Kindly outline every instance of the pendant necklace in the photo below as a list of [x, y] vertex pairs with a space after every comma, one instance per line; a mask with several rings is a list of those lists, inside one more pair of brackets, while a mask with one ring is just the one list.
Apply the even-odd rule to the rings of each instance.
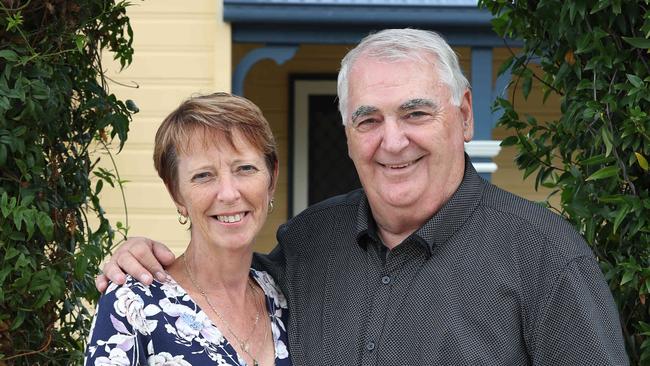
[[[243, 340], [238, 336], [234, 332], [225, 318], [213, 305], [209, 299], [204, 289], [196, 282], [187, 262], [185, 254], [182, 256], [186, 273], [194, 286], [200, 293], [213, 312], [225, 326], [228, 331], [233, 337], [244, 353], [250, 357], [253, 361], [253, 366], [259, 366], [258, 361], [252, 355], [250, 352], [250, 347], [249, 342], [257, 327], [260, 317], [260, 311], [256, 303], [256, 309], [257, 309], [253, 326], [248, 336]], [[251, 280], [249, 276], [247, 283], [255, 299], [257, 296], [257, 289], [251, 284]]]

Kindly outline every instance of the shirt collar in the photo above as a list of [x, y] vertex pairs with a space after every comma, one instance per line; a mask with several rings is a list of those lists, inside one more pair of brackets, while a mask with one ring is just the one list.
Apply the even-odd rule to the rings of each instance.
[[[404, 241], [412, 240], [425, 248], [430, 256], [436, 246], [444, 243], [455, 234], [457, 230], [461, 228], [477, 207], [485, 187], [485, 182], [474, 169], [468, 155], [465, 155], [465, 169], [463, 179], [459, 187], [446, 204], [423, 225]], [[380, 244], [381, 242], [365, 192], [357, 210], [356, 233], [356, 241], [364, 250], [369, 242]]]

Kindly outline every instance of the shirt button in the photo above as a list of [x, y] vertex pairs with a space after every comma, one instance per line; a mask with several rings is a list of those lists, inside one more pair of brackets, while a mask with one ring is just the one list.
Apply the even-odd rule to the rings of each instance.
[[383, 284], [388, 284], [392, 281], [391, 280], [390, 276], [383, 276], [381, 280]]
[[375, 343], [371, 341], [366, 344], [366, 349], [369, 351], [373, 351], [375, 348]]

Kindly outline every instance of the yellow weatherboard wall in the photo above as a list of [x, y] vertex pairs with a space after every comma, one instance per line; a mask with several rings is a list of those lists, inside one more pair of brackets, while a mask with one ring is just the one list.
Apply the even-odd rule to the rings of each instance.
[[[186, 247], [190, 234], [178, 223], [174, 205], [163, 184], [155, 171], [152, 159], [154, 135], [162, 119], [185, 99], [195, 93], [210, 93], [216, 91], [230, 91], [231, 69], [231, 43], [230, 26], [221, 20], [223, 8], [221, 1], [208, 0], [179, 1], [175, 0], [155, 0], [151, 1], [135, 1], [127, 10], [134, 32], [134, 45], [135, 51], [133, 64], [121, 73], [107, 52], [105, 59], [106, 68], [113, 82], [109, 83], [112, 92], [122, 99], [133, 99], [141, 110], [134, 117], [125, 147], [122, 152], [115, 156], [121, 179], [129, 181], [124, 185], [128, 212], [129, 235], [147, 236], [168, 244], [178, 254]], [[125, 222], [125, 214], [120, 192], [105, 185], [101, 201], [113, 226], [118, 221]], [[105, 167], [110, 168], [108, 156], [104, 156], [101, 163]]]

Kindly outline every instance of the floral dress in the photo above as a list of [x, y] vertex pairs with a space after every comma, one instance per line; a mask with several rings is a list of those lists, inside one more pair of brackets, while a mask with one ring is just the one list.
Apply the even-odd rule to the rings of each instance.
[[[85, 357], [85, 365], [151, 365], [178, 366], [201, 365], [246, 365], [220, 331], [210, 320], [206, 314], [175, 281], [171, 280], [165, 283], [155, 281], [149, 286], [143, 285], [128, 275], [124, 285], [110, 284], [105, 294], [101, 296], [92, 325]], [[250, 275], [263, 289], [270, 319], [275, 349], [275, 366], [287, 366], [291, 364], [287, 347], [287, 336], [285, 324], [287, 319], [287, 301], [268, 273], [251, 269]]]

